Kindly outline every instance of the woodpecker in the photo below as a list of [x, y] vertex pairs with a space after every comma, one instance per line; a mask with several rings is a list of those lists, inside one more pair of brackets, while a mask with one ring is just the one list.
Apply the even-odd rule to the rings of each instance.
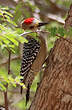
[[[26, 38], [28, 41], [28, 43], [24, 43], [23, 48], [23, 54], [21, 66], [20, 74], [23, 78], [21, 80], [22, 84], [23, 82], [27, 88], [26, 95], [26, 105], [29, 100], [30, 90], [30, 88], [35, 77], [39, 71], [40, 71], [45, 60], [47, 55], [46, 42], [43, 34], [42, 36], [41, 34], [37, 36], [39, 40], [38, 42], [34, 37], [30, 36], [27, 35]], [[42, 23], [38, 22], [35, 18], [29, 18], [25, 19], [22, 23], [22, 28], [25, 30], [34, 30], [39, 29], [37, 28], [46, 24], [49, 24], [47, 23]], [[22, 92], [22, 86], [21, 88], [21, 94]]]

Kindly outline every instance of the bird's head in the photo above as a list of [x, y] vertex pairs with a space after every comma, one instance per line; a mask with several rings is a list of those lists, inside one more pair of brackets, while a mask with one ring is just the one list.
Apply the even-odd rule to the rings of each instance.
[[27, 30], [28, 29], [29, 30], [33, 24], [34, 20], [34, 18], [28, 18], [24, 20], [23, 19], [22, 25], [22, 29]]
[[40, 27], [44, 25], [49, 24], [49, 22], [44, 23], [35, 18], [31, 17], [33, 18], [28, 18], [23, 21], [21, 25], [22, 25], [22, 29], [27, 30], [36, 30]]

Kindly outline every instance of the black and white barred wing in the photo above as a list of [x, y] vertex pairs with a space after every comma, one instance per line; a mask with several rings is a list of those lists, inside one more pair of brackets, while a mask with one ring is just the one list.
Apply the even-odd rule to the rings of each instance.
[[[26, 83], [28, 84], [28, 83], [30, 83], [30, 82], [25, 82], [25, 81], [30, 81], [30, 77], [31, 77], [31, 75], [28, 75], [28, 72], [30, 74], [29, 71], [30, 71], [31, 67], [35, 59], [35, 60], [38, 53], [39, 52], [40, 46], [39, 42], [33, 38], [27, 38], [28, 41], [28, 43], [24, 43], [24, 47], [23, 47], [23, 57], [22, 57], [21, 71], [20, 71], [20, 75], [23, 77], [23, 79], [21, 79], [21, 82], [23, 82], [25, 85]], [[29, 78], [29, 80], [27, 78]], [[27, 87], [28, 85], [26, 85]], [[31, 74], [32, 74], [32, 73]]]

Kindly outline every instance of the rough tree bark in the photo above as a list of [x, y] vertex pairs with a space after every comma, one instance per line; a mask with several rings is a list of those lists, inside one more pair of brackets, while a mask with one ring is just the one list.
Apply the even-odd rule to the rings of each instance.
[[56, 40], [54, 47], [52, 48], [49, 54], [49, 56], [47, 60], [47, 67], [45, 69], [43, 77], [37, 89], [35, 96], [29, 109], [27, 110], [72, 110], [72, 44], [70, 43], [71, 41], [72, 43], [72, 41], [68, 39], [69, 40], [70, 42], [69, 42], [63, 39], [63, 38], [59, 38], [61, 39]]
[[50, 53], [48, 58], [47, 65], [46, 69], [45, 69], [43, 78], [38, 88], [34, 99], [30, 108], [28, 109], [31, 110], [72, 110], [72, 45], [68, 43], [70, 42], [64, 41], [62, 38], [58, 40], [55, 43], [55, 45], [53, 49], [51, 49]]

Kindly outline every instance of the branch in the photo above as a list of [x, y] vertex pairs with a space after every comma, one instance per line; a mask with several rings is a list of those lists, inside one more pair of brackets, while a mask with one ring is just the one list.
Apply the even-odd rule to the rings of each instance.
[[[7, 92], [8, 84], [6, 84], [6, 91], [4, 92], [4, 96], [5, 106], [5, 110], [9, 110], [8, 107], [8, 99]], [[8, 53], [9, 53], [8, 66], [8, 76], [10, 73], [10, 64], [11, 54], [11, 50], [8, 50], [7, 48]]]
[[[5, 65], [8, 64], [8, 59], [4, 60], [0, 65], [0, 67]], [[21, 58], [19, 57], [21, 56], [13, 56], [11, 59], [11, 61], [13, 61]]]
[[5, 110], [8, 110], [8, 101], [7, 96], [7, 92], [8, 91], [4, 92], [4, 96], [5, 106]]
[[64, 20], [59, 16], [54, 14], [48, 13], [50, 14], [47, 14], [49, 20], [55, 21], [63, 25], [65, 24]]
[[9, 56], [8, 63], [8, 76], [10, 73], [10, 66], [11, 54], [11, 50], [7, 51], [9, 52]]
[[[24, 99], [26, 91], [26, 89], [23, 89], [23, 94], [18, 93], [20, 92], [20, 88], [18, 87], [16, 88], [15, 88], [12, 90], [8, 90], [6, 91], [10, 94], [12, 94], [9, 98], [8, 105], [9, 103], [9, 108], [11, 108], [11, 106], [16, 104], [22, 100]], [[31, 96], [30, 94], [30, 99], [32, 102], [32, 100], [34, 96], [35, 92], [31, 90], [31, 94], [30, 92]], [[2, 94], [3, 92], [4, 91], [0, 91]]]

